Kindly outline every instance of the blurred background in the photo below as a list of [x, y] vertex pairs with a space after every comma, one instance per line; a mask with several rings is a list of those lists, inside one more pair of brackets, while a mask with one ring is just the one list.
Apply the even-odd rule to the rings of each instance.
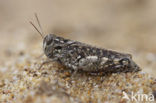
[[37, 13], [41, 23], [45, 35], [50, 33], [54, 33], [63, 37], [64, 37], [94, 45], [99, 47], [116, 50], [118, 51], [132, 54], [134, 59], [138, 65], [142, 68], [144, 72], [148, 72], [152, 75], [156, 75], [156, 11], [156, 0], [80, 0], [76, 1], [70, 0], [0, 0], [0, 65], [7, 65], [8, 62], [17, 58], [16, 52], [22, 51], [19, 53], [25, 52], [26, 54], [33, 53], [40, 51], [42, 54], [42, 41], [41, 37], [37, 34], [36, 30], [29, 24], [29, 21], [33, 21], [37, 25], [34, 15], [34, 13]]

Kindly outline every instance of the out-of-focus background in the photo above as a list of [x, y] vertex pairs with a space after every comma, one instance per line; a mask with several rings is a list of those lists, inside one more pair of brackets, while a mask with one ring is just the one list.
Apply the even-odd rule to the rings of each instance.
[[52, 33], [68, 38], [79, 41], [94, 45], [100, 47], [111, 49], [132, 54], [134, 59], [140, 66], [146, 72], [154, 76], [156, 72], [156, 23], [156, 0], [80, 0], [76, 1], [72, 0], [0, 0], [0, 65], [7, 65], [11, 59], [13, 61], [16, 57], [16, 51], [21, 51], [21, 55], [24, 50], [26, 53], [34, 53], [38, 51], [42, 53], [42, 40], [33, 27], [29, 23], [29, 21], [33, 21], [37, 25], [36, 21], [34, 17], [34, 13], [38, 14], [39, 18], [45, 34]]

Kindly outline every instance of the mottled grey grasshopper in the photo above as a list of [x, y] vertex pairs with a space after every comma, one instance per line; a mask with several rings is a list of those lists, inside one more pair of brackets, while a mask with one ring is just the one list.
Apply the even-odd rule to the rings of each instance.
[[[42, 34], [35, 26], [32, 22], [30, 22], [43, 38], [43, 49], [44, 53], [50, 60], [55, 61], [66, 67], [76, 71], [81, 70], [87, 72], [99, 73], [100, 72], [108, 73], [127, 72], [137, 72], [141, 70], [139, 66], [132, 60], [132, 56], [129, 54], [121, 53], [114, 51], [101, 48], [98, 48], [87, 44], [72, 40], [63, 38], [64, 37], [60, 37], [54, 34], [49, 34], [44, 37], [43, 35], [43, 31]], [[37, 16], [36, 14], [36, 18], [38, 23], [41, 30], [42, 32], [42, 29], [39, 21]]]

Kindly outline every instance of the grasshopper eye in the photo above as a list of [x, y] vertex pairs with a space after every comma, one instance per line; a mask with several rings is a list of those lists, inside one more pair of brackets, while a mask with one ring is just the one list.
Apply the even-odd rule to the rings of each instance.
[[53, 43], [53, 35], [52, 34], [48, 34], [44, 39], [43, 44], [44, 42], [47, 46]]
[[52, 42], [52, 40], [49, 40], [45, 43], [48, 45], [50, 45]]

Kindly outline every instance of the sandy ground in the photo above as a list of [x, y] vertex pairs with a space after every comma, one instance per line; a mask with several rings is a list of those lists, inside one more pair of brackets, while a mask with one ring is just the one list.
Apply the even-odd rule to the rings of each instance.
[[[0, 94], [1, 92], [0, 100], [9, 101], [17, 100], [19, 102], [25, 99], [26, 103], [29, 98], [32, 103], [34, 98], [30, 92], [32, 90], [36, 97], [37, 98], [46, 98], [44, 102], [49, 98], [54, 98], [55, 95], [60, 102], [66, 100], [72, 102], [72, 100], [76, 102], [92, 102], [115, 101], [119, 98], [108, 98], [106, 91], [112, 90], [107, 85], [108, 80], [112, 86], [114, 84], [118, 88], [116, 92], [110, 92], [120, 98], [122, 94], [120, 86], [111, 78], [115, 78], [119, 79], [124, 78], [126, 79], [120, 83], [125, 86], [124, 82], [127, 82], [132, 85], [132, 90], [136, 89], [137, 92], [140, 85], [143, 89], [144, 93], [152, 93], [155, 89], [155, 79], [154, 79], [156, 72], [156, 38], [156, 15], [155, 11], [156, 7], [156, 1], [154, 0], [146, 1], [148, 0], [120, 0], [116, 1], [108, 0], [110, 1], [98, 0], [81, 0], [77, 1], [69, 0], [64, 1], [58, 0], [29, 0], [25, 1], [17, 0], [12, 1], [10, 0], [0, 0], [0, 78], [1, 82], [0, 87]], [[76, 79], [79, 77], [65, 79], [64, 77], [60, 77], [58, 69], [63, 67], [58, 67], [53, 70], [56, 74], [52, 72], [49, 66], [45, 66], [45, 68], [49, 73], [41, 73], [45, 71], [38, 71], [36, 68], [46, 57], [37, 58], [43, 53], [42, 48], [42, 40], [35, 30], [29, 23], [29, 21], [33, 21], [37, 26], [34, 16], [35, 11], [38, 15], [45, 34], [54, 33], [60, 36], [83, 42], [100, 47], [116, 50], [118, 51], [132, 54], [135, 61], [142, 69], [142, 72], [138, 74], [123, 74], [119, 75], [115, 74], [103, 80], [104, 77], [100, 77], [101, 82], [105, 80], [101, 85], [97, 81], [99, 78], [88, 77], [84, 76], [82, 80]], [[47, 90], [37, 91], [44, 83], [43, 88], [57, 85], [58, 90], [50, 89], [54, 95], [47, 94]], [[98, 96], [101, 94], [100, 89], [93, 88], [93, 82], [101, 86], [104, 94], [101, 95], [104, 97]], [[140, 84], [136, 84], [137, 80], [132, 81], [127, 79], [132, 77], [139, 78]], [[53, 80], [63, 83], [59, 89], [58, 83], [53, 83]], [[16, 86], [19, 82], [24, 90], [20, 90]], [[87, 87], [91, 85], [90, 91], [83, 88], [84, 84]], [[34, 75], [33, 71], [40, 73], [35, 77], [29, 75]], [[36, 83], [30, 88], [29, 83], [33, 83], [32, 80]], [[70, 90], [66, 84], [73, 84]], [[81, 83], [78, 85], [71, 83], [71, 81]], [[19, 93], [28, 95], [23, 97], [19, 96]], [[61, 100], [59, 95], [63, 95], [64, 99]], [[81, 97], [81, 89], [85, 91]], [[105, 84], [107, 89], [105, 91], [103, 87]], [[128, 86], [126, 90], [129, 91], [131, 87]], [[27, 80], [21, 79], [28, 77]], [[18, 77], [19, 81], [15, 83]], [[8, 89], [9, 85], [13, 87]], [[117, 102], [126, 102], [121, 100]], [[91, 97], [97, 96], [96, 99]], [[74, 89], [78, 87], [78, 91]], [[74, 90], [78, 92], [78, 94], [75, 93]], [[93, 93], [93, 95], [89, 95], [89, 93]], [[144, 86], [145, 83], [149, 86]], [[28, 85], [24, 83], [29, 82]], [[137, 85], [133, 88], [134, 84]], [[35, 78], [41, 78], [39, 80]], [[7, 95], [6, 91], [9, 91]], [[88, 92], [88, 95], [84, 94]], [[50, 80], [46, 78], [51, 78]], [[49, 82], [48, 84], [44, 82]], [[74, 99], [69, 99], [69, 97]], [[12, 80], [14, 76], [14, 80]]]

